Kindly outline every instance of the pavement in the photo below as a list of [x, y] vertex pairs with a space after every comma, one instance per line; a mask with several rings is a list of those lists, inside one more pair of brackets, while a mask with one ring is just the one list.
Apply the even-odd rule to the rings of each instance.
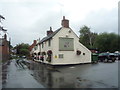
[[38, 83], [37, 82], [29, 73], [29, 71], [26, 66], [20, 63], [20, 65], [16, 63], [16, 60], [12, 60], [10, 65], [8, 66], [7, 70], [7, 74], [5, 79], [6, 81], [6, 83], [3, 83], [3, 88], [43, 88], [43, 86]]
[[[39, 63], [33, 61], [19, 60], [12, 60], [8, 66], [3, 70], [3, 74], [4, 76], [3, 81], [3, 88], [114, 88], [118, 88], [118, 65], [119, 61], [117, 61], [113, 63], [104, 63], [100, 62], [97, 64], [89, 64], [77, 65], [69, 66], [55, 67], [53, 68], [49, 66]], [[5, 73], [6, 71], [6, 74], [4, 74]]]

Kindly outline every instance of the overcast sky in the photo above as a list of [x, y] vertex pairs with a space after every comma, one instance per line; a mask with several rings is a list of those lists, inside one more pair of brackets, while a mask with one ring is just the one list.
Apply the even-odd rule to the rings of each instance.
[[86, 25], [91, 28], [91, 31], [94, 32], [100, 33], [105, 32], [113, 32], [118, 33], [118, 0], [0, 0], [0, 14], [4, 16], [7, 19], [3, 21], [3, 24], [4, 28], [7, 28], [9, 36], [10, 38], [11, 36], [12, 45], [16, 46], [15, 45], [23, 42], [26, 43], [32, 44], [33, 40], [36, 39], [40, 38], [41, 40], [45, 35], [46, 37], [46, 31], [50, 29], [49, 28], [51, 25], [53, 29], [53, 31], [61, 27], [61, 24], [62, 16], [65, 16], [67, 20], [69, 18], [70, 26], [77, 35], [79, 36], [79, 32], [78, 32], [83, 25]]

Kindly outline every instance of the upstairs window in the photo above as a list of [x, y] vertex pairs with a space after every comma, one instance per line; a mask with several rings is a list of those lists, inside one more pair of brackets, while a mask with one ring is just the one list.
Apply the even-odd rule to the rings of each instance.
[[44, 43], [42, 43], [42, 48], [44, 48]]

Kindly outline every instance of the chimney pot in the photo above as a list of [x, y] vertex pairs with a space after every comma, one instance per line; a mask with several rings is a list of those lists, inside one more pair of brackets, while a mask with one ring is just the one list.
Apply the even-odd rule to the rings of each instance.
[[35, 44], [38, 42], [35, 40], [32, 42]]
[[69, 20], [65, 19], [65, 16], [63, 16], [63, 19], [61, 23], [62, 27], [69, 28]]
[[52, 31], [52, 27], [50, 27], [50, 31]]
[[4, 34], [4, 39], [7, 40], [7, 36], [8, 35]]
[[49, 31], [47, 31], [47, 36], [53, 33], [52, 28], [51, 26]]

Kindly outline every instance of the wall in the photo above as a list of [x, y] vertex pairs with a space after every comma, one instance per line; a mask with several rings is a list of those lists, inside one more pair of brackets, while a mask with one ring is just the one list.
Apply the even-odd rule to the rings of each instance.
[[[79, 44], [79, 39], [76, 35], [71, 29], [67, 28], [61, 28], [63, 29], [59, 31], [53, 38], [53, 43], [52, 43], [54, 48], [53, 51], [53, 59], [52, 64], [69, 64], [67, 63], [71, 64], [86, 63], [90, 63], [91, 61], [91, 54], [90, 50], [89, 50], [84, 46], [80, 43]], [[68, 36], [68, 38], [74, 38], [74, 51], [59, 51], [59, 37], [66, 37], [67, 34]], [[64, 58], [63, 59], [59, 59], [58, 56], [58, 54], [64, 54]], [[76, 55], [76, 50], [80, 50], [82, 52], [81, 55]], [[69, 31], [70, 29], [71, 33], [69, 33]], [[85, 53], [85, 55], [82, 54]], [[57, 58], [54, 57], [57, 56]]]
[[[53, 44], [53, 39], [51, 37], [51, 44], [52, 45], [48, 46], [48, 41], [42, 42], [44, 43], [44, 47], [42, 49], [42, 44], [40, 45], [41, 47], [41, 52], [46, 52], [46, 54], [48, 50], [52, 50], [52, 52], [54, 48], [55, 48]], [[47, 63], [49, 62], [47, 61], [46, 60], [48, 55], [45, 55], [44, 58], [44, 62]]]
[[9, 42], [8, 41], [3, 39], [3, 43], [2, 41], [3, 45], [4, 46], [0, 46], [0, 50], [1, 54], [0, 52], [1, 56], [0, 54], [0, 60], [1, 58], [4, 63], [6, 61], [9, 60], [9, 53], [10, 55], [9, 50]]

